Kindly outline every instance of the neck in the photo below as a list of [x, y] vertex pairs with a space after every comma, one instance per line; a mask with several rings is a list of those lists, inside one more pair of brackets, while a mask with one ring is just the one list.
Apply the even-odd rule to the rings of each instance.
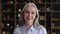
[[27, 29], [31, 28], [32, 25], [29, 24], [25, 24], [25, 25]]

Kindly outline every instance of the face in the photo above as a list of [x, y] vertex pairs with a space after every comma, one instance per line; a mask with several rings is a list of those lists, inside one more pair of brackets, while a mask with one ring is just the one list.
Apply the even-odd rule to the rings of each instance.
[[32, 6], [28, 6], [24, 12], [24, 15], [25, 23], [29, 24], [33, 24], [33, 22], [36, 16], [36, 11], [34, 7]]

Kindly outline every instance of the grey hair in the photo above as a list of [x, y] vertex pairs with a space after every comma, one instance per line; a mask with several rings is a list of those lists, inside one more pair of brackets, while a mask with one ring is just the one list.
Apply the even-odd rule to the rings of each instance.
[[23, 14], [25, 10], [27, 7], [28, 6], [33, 6], [35, 8], [36, 12], [36, 17], [34, 21], [33, 25], [36, 29], [40, 26], [39, 21], [39, 15], [37, 7], [34, 3], [27, 3], [24, 7], [21, 12], [21, 16], [20, 20], [21, 18], [20, 22], [20, 26], [23, 26], [25, 24], [24, 19], [24, 15]]

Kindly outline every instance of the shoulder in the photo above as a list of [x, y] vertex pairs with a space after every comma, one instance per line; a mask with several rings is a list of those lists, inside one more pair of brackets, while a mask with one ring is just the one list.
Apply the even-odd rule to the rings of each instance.
[[15, 31], [20, 30], [20, 27], [17, 27], [13, 30]]
[[14, 30], [13, 34], [21, 34], [22, 27], [16, 27]]
[[22, 27], [17, 27], [13, 30], [18, 31], [19, 31], [24, 28]]
[[47, 32], [46, 28], [41, 25], [38, 27], [39, 32], [45, 34], [47, 34]]
[[18, 34], [19, 30], [20, 27], [16, 27], [14, 30], [13, 34]]
[[37, 28], [40, 29], [47, 29], [41, 25]]
[[39, 32], [40, 31], [46, 31], [46, 28], [41, 25], [38, 27]]

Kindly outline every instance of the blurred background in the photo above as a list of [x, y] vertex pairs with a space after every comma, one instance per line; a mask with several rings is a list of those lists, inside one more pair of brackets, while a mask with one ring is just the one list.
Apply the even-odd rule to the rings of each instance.
[[25, 4], [31, 2], [35, 3], [39, 11], [39, 23], [44, 26], [47, 30], [47, 33], [50, 34], [60, 34], [60, 0], [0, 0], [0, 34], [13, 34], [13, 31], [15, 27], [18, 27], [20, 22], [19, 23], [20, 19], [20, 13], [22, 10]]

